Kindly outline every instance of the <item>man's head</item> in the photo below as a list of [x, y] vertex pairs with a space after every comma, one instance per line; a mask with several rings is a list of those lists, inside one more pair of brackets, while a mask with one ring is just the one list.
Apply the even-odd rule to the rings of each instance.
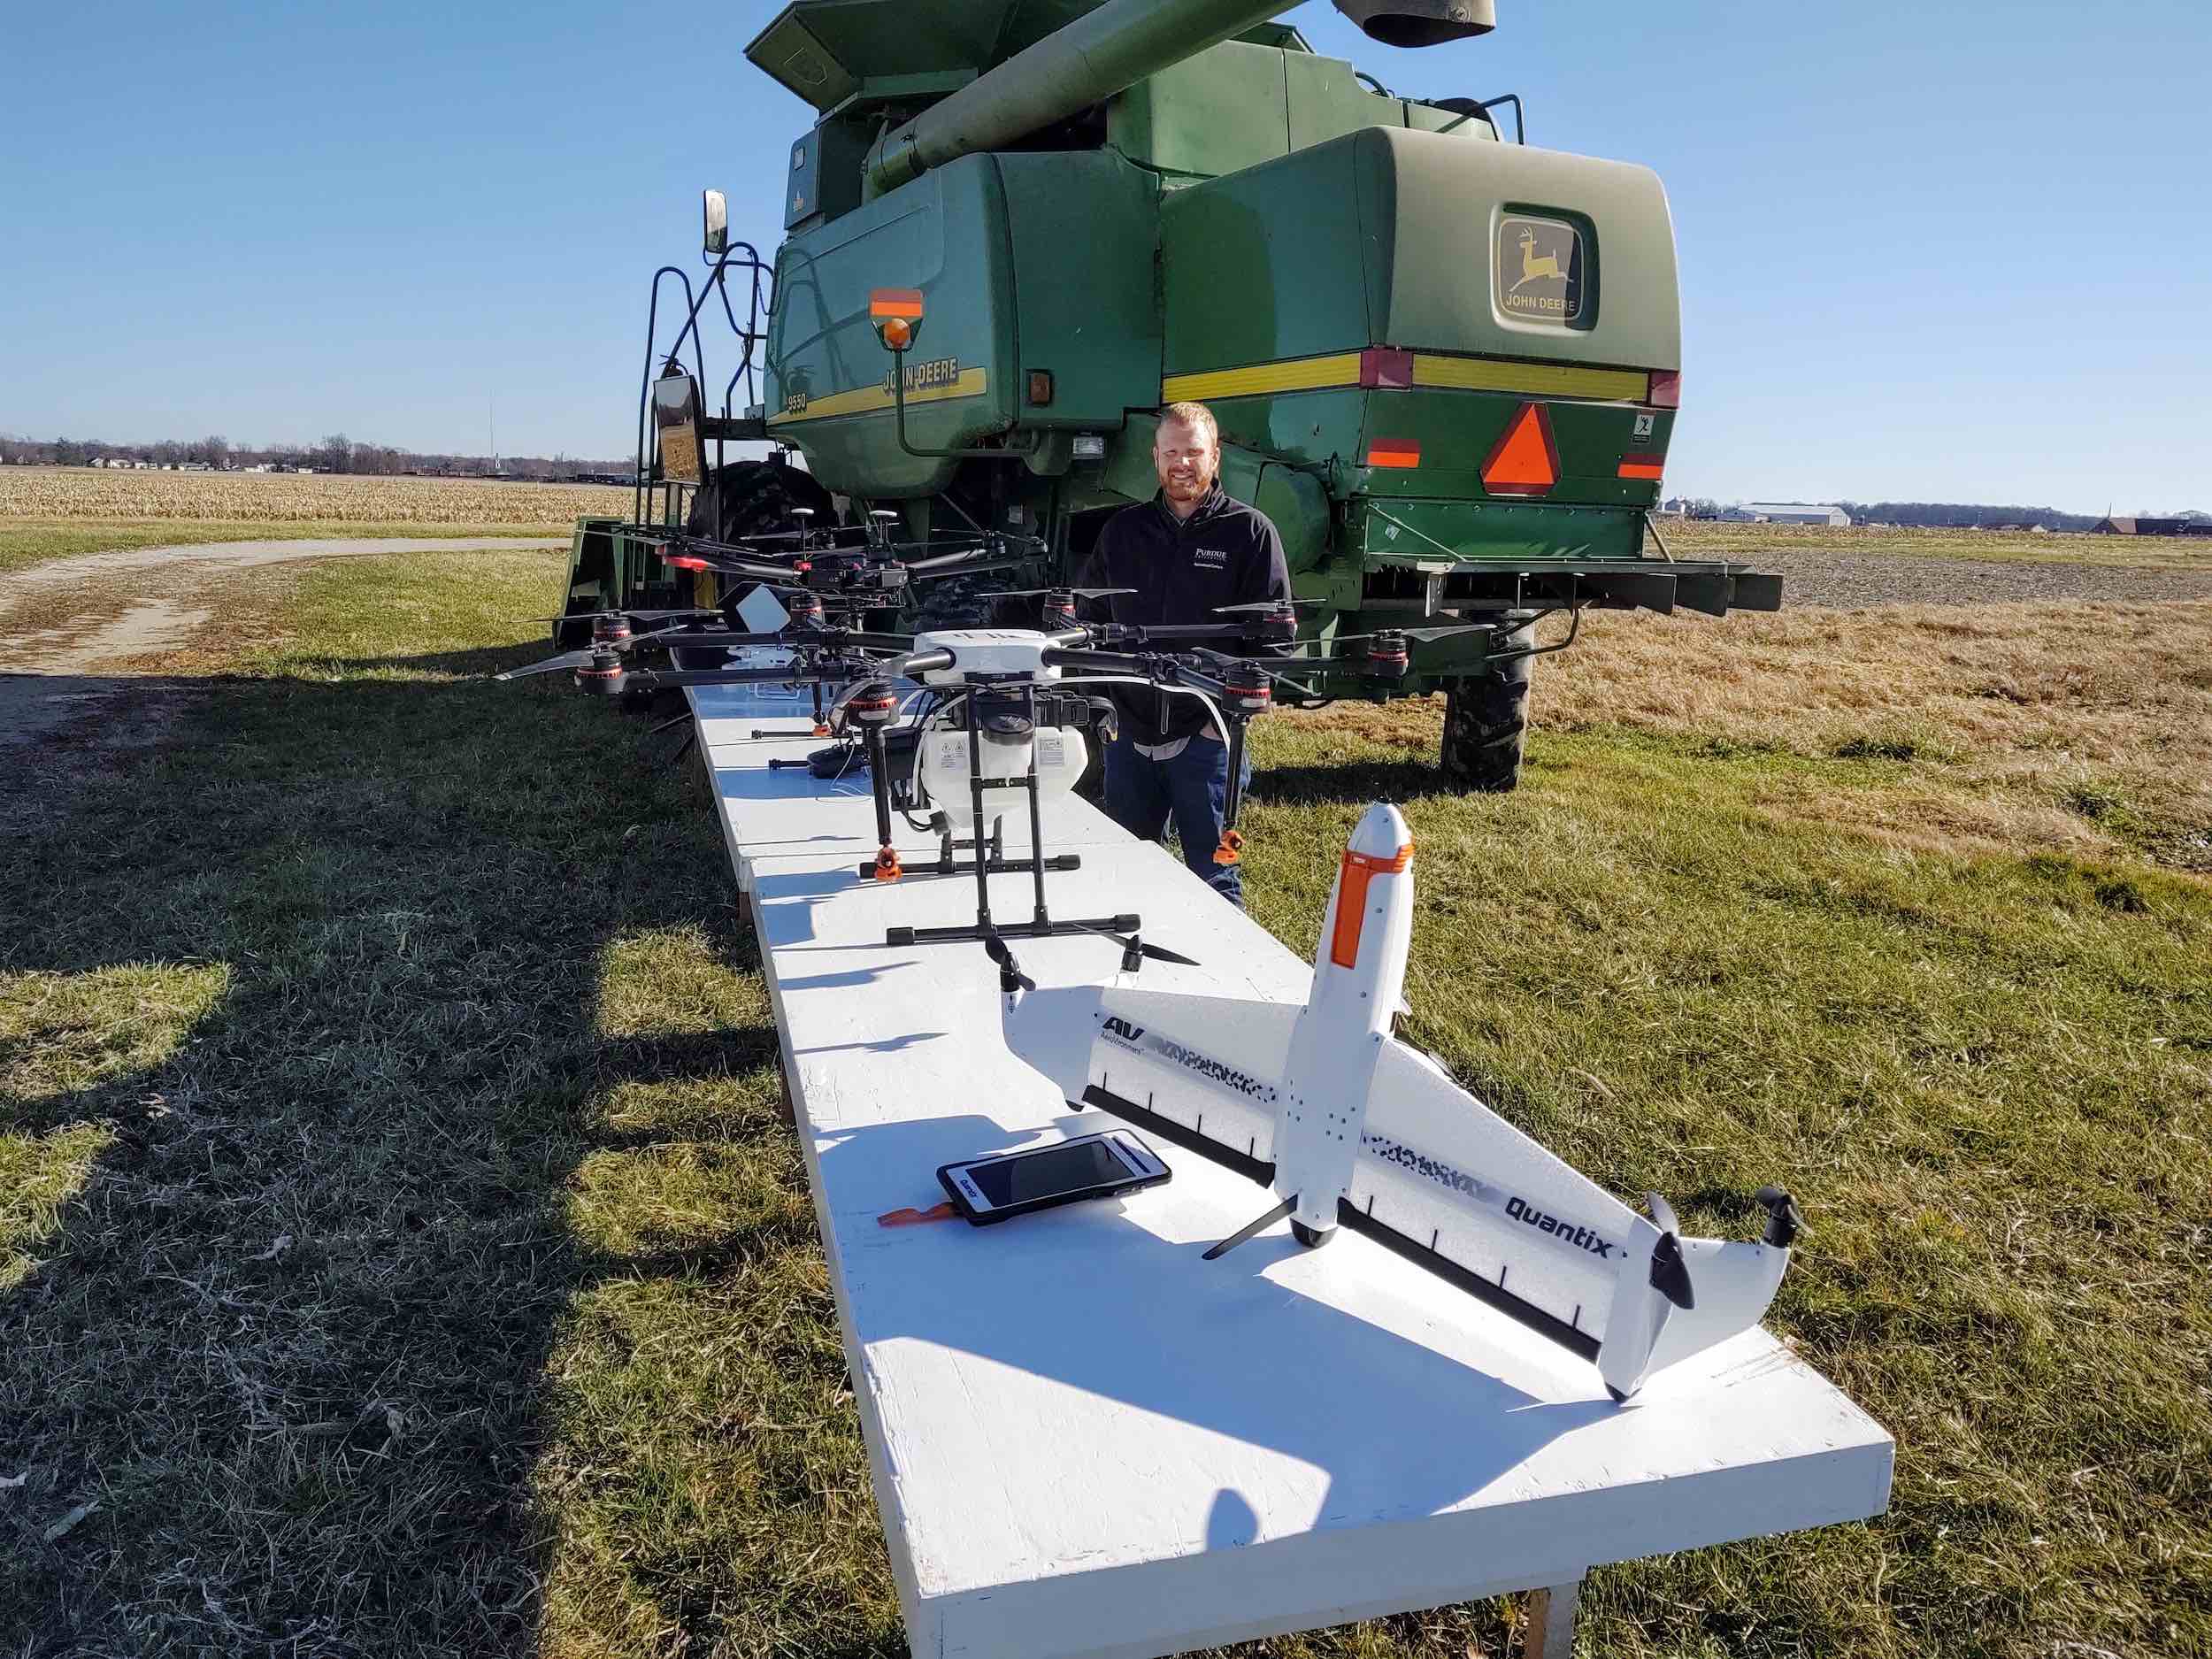
[[1185, 514], [1210, 491], [1218, 472], [1220, 460], [1218, 430], [1211, 411], [1202, 403], [1184, 402], [1171, 404], [1162, 411], [1154, 448], [1156, 472], [1170, 505]]

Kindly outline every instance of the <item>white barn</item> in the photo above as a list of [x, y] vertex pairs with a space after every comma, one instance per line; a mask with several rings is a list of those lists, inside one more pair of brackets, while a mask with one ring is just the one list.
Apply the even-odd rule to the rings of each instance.
[[1848, 514], [1841, 508], [1831, 505], [1792, 503], [1745, 503], [1728, 510], [1722, 514], [1723, 520], [1732, 522], [1763, 522], [1847, 526], [1851, 521]]

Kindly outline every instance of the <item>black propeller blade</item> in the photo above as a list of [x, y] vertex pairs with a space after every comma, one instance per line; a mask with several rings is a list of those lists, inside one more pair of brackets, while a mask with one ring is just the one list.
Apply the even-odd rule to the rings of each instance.
[[1662, 1236], [1654, 1250], [1648, 1283], [1676, 1306], [1688, 1310], [1695, 1307], [1694, 1291], [1678, 1240], [1679, 1224], [1669, 1202], [1656, 1193], [1648, 1193], [1646, 1201], [1654, 1221], [1662, 1230]]
[[1135, 593], [1140, 590], [1125, 588], [1049, 588], [1041, 589], [1011, 590], [977, 595], [984, 599], [1006, 599], [1065, 595], [1076, 599], [1088, 601], [1111, 596]]
[[1104, 928], [1091, 927], [1082, 930], [1107, 938], [1122, 946], [1124, 952], [1122, 972], [1138, 972], [1141, 957], [1194, 966], [1202, 965], [1195, 960], [1168, 949], [1144, 941], [1136, 934], [1125, 935]]
[[1806, 1230], [1803, 1218], [1789, 1193], [1777, 1187], [1768, 1186], [1758, 1189], [1754, 1197], [1768, 1212], [1768, 1222], [1763, 1241], [1770, 1246], [1786, 1248]]
[[1213, 614], [1229, 615], [1265, 614], [1279, 610], [1286, 604], [1294, 608], [1317, 607], [1329, 602], [1317, 598], [1262, 601], [1213, 608]]
[[1016, 960], [1003, 939], [995, 933], [986, 934], [983, 941], [987, 954], [998, 967], [1000, 973], [1000, 988], [1002, 995], [1010, 995], [1017, 987], [1025, 992], [1033, 992], [1036, 988], [1035, 982], [1021, 972]]
[[497, 673], [491, 678], [497, 681], [507, 681], [537, 674], [566, 671], [590, 665], [595, 652], [589, 649], [569, 653]]

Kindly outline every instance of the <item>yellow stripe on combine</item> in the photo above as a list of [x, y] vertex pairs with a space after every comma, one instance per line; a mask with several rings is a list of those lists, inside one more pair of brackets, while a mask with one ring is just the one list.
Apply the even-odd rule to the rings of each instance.
[[1648, 396], [1648, 375], [1646, 372], [1602, 369], [1417, 354], [1414, 360], [1414, 383], [1417, 388], [1486, 391], [1593, 401], [1641, 402]]
[[[1644, 402], [1648, 395], [1648, 374], [1643, 371], [1594, 368], [1430, 354], [1414, 354], [1413, 383], [1416, 388], [1481, 391], [1600, 402]], [[1325, 389], [1350, 389], [1359, 385], [1360, 353], [1353, 352], [1166, 377], [1163, 383], [1163, 402], [1206, 401]]]
[[[769, 416], [769, 426], [891, 410], [895, 406], [892, 391], [879, 385], [823, 396], [810, 399], [803, 409]], [[964, 370], [955, 380], [941, 386], [908, 390], [904, 400], [908, 406], [980, 396], [987, 391], [987, 372], [980, 367]]]
[[1163, 383], [1163, 402], [1200, 401], [1357, 386], [1361, 354], [1352, 352], [1310, 358], [1282, 361], [1233, 369], [1166, 377]]

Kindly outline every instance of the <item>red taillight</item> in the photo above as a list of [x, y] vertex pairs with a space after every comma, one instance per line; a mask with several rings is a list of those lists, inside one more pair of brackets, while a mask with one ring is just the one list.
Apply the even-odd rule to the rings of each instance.
[[1679, 409], [1681, 375], [1678, 371], [1654, 371], [1650, 373], [1647, 402], [1654, 408]]
[[664, 562], [675, 568], [696, 572], [703, 572], [709, 568], [707, 562], [701, 558], [682, 556], [663, 555]]
[[1406, 389], [1413, 386], [1414, 355], [1411, 351], [1385, 347], [1370, 347], [1361, 350], [1359, 361], [1359, 386], [1366, 389]]

